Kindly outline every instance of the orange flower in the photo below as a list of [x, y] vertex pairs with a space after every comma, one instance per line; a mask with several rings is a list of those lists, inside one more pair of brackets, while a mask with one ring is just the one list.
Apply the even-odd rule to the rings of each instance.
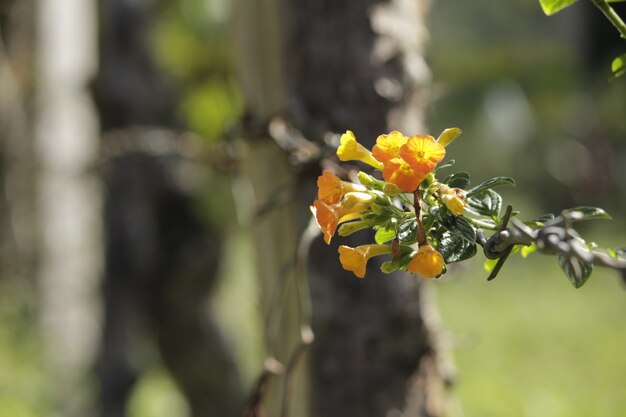
[[352, 131], [347, 131], [341, 136], [340, 145], [337, 151], [337, 155], [341, 161], [348, 161], [355, 160], [363, 162], [377, 169], [382, 169], [383, 165], [373, 157], [372, 153], [357, 141]]
[[315, 217], [318, 226], [324, 235], [324, 240], [328, 245], [336, 231], [338, 224], [342, 222], [359, 218], [361, 213], [365, 211], [369, 208], [369, 203], [373, 200], [372, 196], [366, 193], [355, 192], [353, 193], [347, 193], [343, 202], [334, 204], [328, 204], [321, 200], [315, 200], [311, 210]]
[[395, 185], [404, 192], [412, 192], [416, 190], [425, 177], [426, 174], [420, 172], [416, 172], [411, 166], [402, 159], [398, 158], [394, 158], [385, 162], [383, 173], [383, 177], [386, 181]]
[[392, 159], [400, 157], [399, 149], [407, 142], [408, 138], [398, 131], [393, 131], [388, 134], [379, 135], [372, 150], [373, 155], [379, 162], [385, 163]]
[[317, 183], [318, 187], [318, 199], [330, 204], [337, 203], [347, 192], [356, 191], [366, 191], [365, 187], [359, 184], [355, 184], [348, 182], [342, 181], [331, 172], [327, 170], [325, 170], [322, 175], [318, 177]]
[[391, 247], [388, 245], [368, 244], [370, 245], [363, 245], [353, 248], [344, 245], [340, 246], [338, 250], [340, 257], [340, 261], [344, 269], [351, 271], [359, 278], [363, 278], [365, 274], [367, 262], [371, 257], [391, 253]]
[[445, 154], [445, 149], [441, 144], [437, 143], [433, 137], [428, 135], [421, 135], [419, 136], [413, 136], [409, 138], [406, 144], [402, 145], [399, 152], [401, 157], [417, 172], [424, 174], [431, 172], [436, 166], [438, 162], [444, 158]]
[[444, 266], [444, 261], [443, 256], [430, 245], [426, 244], [421, 246], [408, 265], [407, 270], [412, 273], [419, 274], [426, 278], [435, 278], [442, 274]]

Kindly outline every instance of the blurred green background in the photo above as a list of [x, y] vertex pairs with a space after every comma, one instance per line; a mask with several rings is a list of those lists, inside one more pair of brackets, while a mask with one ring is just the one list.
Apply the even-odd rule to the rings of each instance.
[[[610, 80], [610, 59], [621, 52], [618, 35], [587, 1], [548, 19], [535, 0], [511, 0], [506, 2], [449, 0], [433, 2], [429, 26], [431, 36], [426, 57], [432, 72], [431, 103], [427, 120], [433, 136], [448, 127], [459, 126], [465, 132], [449, 151], [458, 169], [470, 171], [476, 183], [499, 174], [516, 178], [517, 189], [502, 191], [505, 198], [526, 218], [576, 205], [604, 206], [615, 220], [583, 225], [584, 235], [605, 246], [626, 246], [626, 78]], [[576, 291], [562, 274], [555, 260], [535, 255], [525, 261], [516, 256], [505, 267], [496, 281], [486, 282], [486, 273], [478, 259], [453, 269], [435, 284], [444, 324], [448, 329], [459, 375], [454, 393], [458, 415], [472, 417], [511, 416], [626, 417], [626, 290], [611, 271], [596, 271], [586, 286]], [[175, 0], [162, 7], [152, 42], [160, 64], [183, 91], [179, 113], [186, 126], [217, 146], [229, 126], [242, 114], [242, 105], [234, 70], [230, 17], [231, 5], [228, 0]], [[42, 351], [36, 326], [34, 289], [20, 277], [7, 277], [0, 282], [0, 416], [27, 417], [51, 415], [50, 382], [42, 370]], [[140, 379], [129, 406], [131, 417], [157, 417], [186, 416], [187, 406], [164, 369], [157, 364]], [[234, 341], [260, 339], [254, 322], [243, 327], [229, 324], [255, 315], [254, 304], [238, 318], [226, 312], [233, 301], [252, 296], [251, 265], [243, 265], [230, 255], [223, 274], [244, 278], [222, 283], [218, 308]], [[260, 353], [249, 343], [236, 343], [246, 383], [250, 384], [260, 362]], [[202, 208], [232, 227], [236, 221], [228, 204], [213, 204], [209, 198]], [[215, 173], [210, 188], [221, 190], [220, 201], [230, 200], [228, 176]], [[230, 240], [231, 253], [251, 250], [245, 239], [235, 233]]]

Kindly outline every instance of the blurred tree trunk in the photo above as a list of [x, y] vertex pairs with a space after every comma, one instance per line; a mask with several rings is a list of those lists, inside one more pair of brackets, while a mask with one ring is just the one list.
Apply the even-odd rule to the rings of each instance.
[[51, 380], [55, 381], [54, 388], [59, 414], [70, 417], [90, 414], [85, 378], [90, 365], [97, 338], [97, 301], [94, 297], [100, 272], [100, 201], [97, 180], [90, 172], [98, 152], [98, 129], [96, 116], [87, 88], [95, 69], [96, 59], [95, 6], [93, 2], [78, 0], [43, 0], [38, 2], [35, 11], [37, 30], [37, 94], [35, 151], [38, 164], [37, 179], [37, 209], [39, 233], [37, 273], [45, 347]]
[[[279, 284], [280, 273], [295, 256], [295, 240], [309, 217], [308, 205], [314, 200], [314, 180], [319, 171], [285, 169], [287, 156], [271, 138], [271, 119], [283, 116], [309, 139], [319, 140], [330, 132], [354, 131], [361, 142], [370, 147], [378, 135], [395, 127], [413, 135], [424, 132], [423, 120], [429, 76], [422, 49], [426, 36], [425, 23], [428, 1], [350, 1], [264, 0], [256, 2], [241, 2], [235, 24], [239, 29], [240, 72], [248, 107], [245, 136], [251, 151], [245, 165], [255, 187], [257, 203], [273, 198], [268, 192], [281, 186], [299, 184], [294, 204], [285, 205], [255, 222], [261, 274], [267, 306], [268, 294]], [[337, 253], [337, 238], [329, 248], [318, 238], [310, 251], [309, 279], [313, 295], [313, 329], [316, 335], [309, 357], [309, 414], [315, 416], [442, 416], [445, 412], [445, 386], [450, 376], [440, 352], [437, 331], [437, 317], [428, 287], [420, 278], [398, 274], [383, 276], [371, 261], [366, 278], [361, 281], [340, 268]], [[282, 353], [275, 356], [284, 363], [297, 338], [297, 307], [293, 304], [284, 306], [288, 322], [283, 323]], [[351, 247], [365, 242], [363, 238], [340, 239]], [[270, 415], [277, 415], [276, 401], [269, 400]], [[295, 415], [306, 415], [301, 406]], [[308, 179], [296, 177], [308, 173]], [[298, 397], [299, 405], [306, 400]]]
[[94, 89], [100, 113], [103, 135], [103, 178], [106, 186], [104, 211], [106, 248], [104, 284], [105, 320], [97, 372], [101, 385], [99, 416], [116, 417], [125, 415], [126, 404], [134, 383], [146, 360], [136, 360], [146, 337], [156, 342], [162, 359], [188, 400], [193, 417], [226, 417], [239, 415], [241, 395], [237, 371], [231, 353], [210, 313], [210, 297], [221, 257], [222, 239], [217, 231], [206, 226], [194, 208], [194, 192], [188, 177], [178, 175], [199, 156], [188, 151], [201, 145], [197, 138], [170, 130], [177, 127], [176, 113], [177, 95], [156, 65], [150, 47], [150, 33], [155, 2], [130, 0], [101, 0], [100, 72]]

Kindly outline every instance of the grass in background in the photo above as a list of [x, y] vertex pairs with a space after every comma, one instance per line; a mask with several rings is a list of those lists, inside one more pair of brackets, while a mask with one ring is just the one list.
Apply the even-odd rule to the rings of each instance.
[[515, 257], [507, 263], [495, 281], [486, 282], [487, 274], [478, 262], [466, 269], [456, 271], [437, 283], [439, 303], [444, 322], [453, 335], [458, 380], [455, 392], [465, 417], [517, 416], [530, 417], [586, 417], [590, 416], [621, 417], [626, 416], [626, 356], [626, 289], [615, 272], [597, 268], [586, 285], [576, 291], [559, 269], [555, 259], [535, 253], [525, 260]]

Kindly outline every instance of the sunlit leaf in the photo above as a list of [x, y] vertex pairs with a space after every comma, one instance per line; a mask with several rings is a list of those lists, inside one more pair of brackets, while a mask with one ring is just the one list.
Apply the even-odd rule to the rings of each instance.
[[611, 216], [606, 213], [603, 209], [595, 207], [585, 206], [581, 206], [574, 208], [563, 210], [563, 214], [572, 216], [573, 220], [578, 221], [596, 219], [611, 219]]
[[453, 165], [454, 165], [455, 161], [456, 160], [452, 159], [451, 160], [444, 162], [438, 165], [436, 169], [435, 167], [435, 172], [441, 169], [447, 168]]
[[586, 283], [593, 270], [593, 265], [581, 261], [577, 258], [572, 256], [570, 257], [562, 255], [558, 255], [557, 259], [561, 268], [575, 288], [579, 288]]
[[405, 242], [412, 242], [416, 241], [417, 237], [417, 224], [415, 218], [408, 218], [403, 220], [400, 224], [398, 228], [398, 232], [397, 236], [400, 241]]
[[488, 189], [467, 198], [468, 207], [465, 209], [470, 213], [482, 216], [491, 217], [496, 216], [500, 213], [502, 205], [502, 197], [496, 192], [490, 189]]
[[377, 244], [383, 244], [395, 238], [396, 235], [395, 230], [391, 229], [381, 228], [376, 231], [375, 236], [375, 240]]
[[536, 251], [537, 249], [537, 247], [535, 243], [531, 243], [533, 244], [527, 246], [523, 246], [521, 249], [521, 255], [524, 259], [525, 258]]
[[443, 182], [450, 187], [455, 188], [465, 189], [469, 186], [470, 182], [470, 177], [469, 173], [465, 172], [458, 172], [447, 177]]
[[615, 77], [618, 77], [626, 73], [626, 54], [624, 54], [620, 56], [615, 58], [612, 62], [611, 67], [612, 72]]
[[484, 262], [483, 266], [486, 271], [487, 272], [491, 272], [494, 268], [498, 262], [499, 259], [486, 259]]
[[512, 178], [508, 177], [497, 177], [486, 181], [471, 189], [467, 193], [468, 197], [479, 193], [485, 190], [501, 186], [515, 186], [515, 182]]
[[554, 14], [570, 6], [579, 0], [538, 0], [545, 14], [549, 16]]

